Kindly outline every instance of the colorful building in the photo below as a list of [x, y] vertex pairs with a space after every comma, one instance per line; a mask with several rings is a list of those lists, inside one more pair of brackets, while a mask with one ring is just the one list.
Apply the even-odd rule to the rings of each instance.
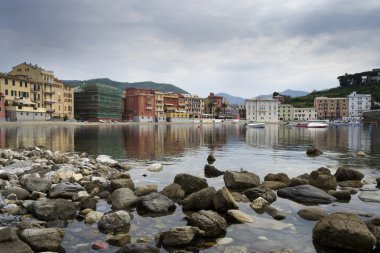
[[241, 104], [241, 106], [240, 104], [238, 109], [239, 115], [239, 119], [244, 120], [246, 119], [246, 106], [245, 104]]
[[155, 91], [154, 95], [155, 97], [155, 122], [166, 122], [166, 114], [164, 110], [164, 95], [165, 93], [159, 91]]
[[334, 98], [320, 97], [316, 97], [314, 100], [314, 107], [316, 110], [318, 119], [340, 120], [348, 117], [349, 116], [348, 111], [348, 98]]
[[278, 107], [279, 103], [278, 101], [274, 99], [264, 98], [255, 98], [251, 99], [247, 99], [246, 102], [246, 117], [247, 121], [254, 122], [273, 123], [277, 123], [278, 121]]
[[349, 110], [349, 118], [352, 119], [361, 119], [364, 111], [366, 111], [370, 110], [371, 106], [371, 95], [369, 94], [357, 94], [355, 91], [348, 96]]
[[202, 114], [206, 113], [205, 112], [205, 103], [206, 99], [204, 98], [199, 97], [195, 95], [188, 94], [184, 94], [185, 102], [186, 105], [185, 110], [190, 114], [188, 115], [192, 118], [200, 118]]
[[133, 88], [127, 88], [125, 94], [125, 102], [124, 115], [125, 119], [129, 121], [140, 122], [155, 122], [155, 105], [156, 107], [154, 90], [143, 89]]
[[294, 120], [295, 121], [305, 121], [316, 120], [317, 118], [317, 113], [315, 108], [293, 108]]
[[3, 93], [0, 93], [0, 122], [3, 121], [5, 121], [5, 101]]
[[223, 97], [219, 96], [217, 96], [213, 93], [211, 92], [207, 98], [206, 105], [206, 112], [213, 115], [218, 114], [222, 111], [223, 101]]
[[278, 109], [278, 119], [281, 121], [293, 121], [294, 119], [294, 113], [293, 106], [289, 104], [279, 104]]

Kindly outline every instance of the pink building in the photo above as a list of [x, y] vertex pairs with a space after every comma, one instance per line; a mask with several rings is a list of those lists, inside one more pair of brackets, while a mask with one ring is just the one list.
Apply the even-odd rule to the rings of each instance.
[[143, 89], [133, 88], [127, 88], [125, 92], [124, 114], [124, 118], [129, 121], [142, 122], [154, 122], [155, 118], [155, 101], [154, 90]]

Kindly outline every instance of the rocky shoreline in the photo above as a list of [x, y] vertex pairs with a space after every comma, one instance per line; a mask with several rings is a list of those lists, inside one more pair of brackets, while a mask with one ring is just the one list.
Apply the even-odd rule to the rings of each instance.
[[[153, 184], [136, 186], [128, 172], [129, 166], [104, 155], [93, 158], [87, 154], [65, 153], [53, 152], [35, 147], [27, 150], [0, 150], [0, 227], [0, 252], [66, 252], [61, 243], [65, 235], [65, 229], [70, 222], [77, 221], [88, 225], [95, 224], [100, 232], [107, 235], [107, 240], [91, 242], [92, 250], [109, 250], [110, 246], [119, 248], [112, 252], [195, 252], [229, 240], [225, 237], [228, 226], [233, 223], [254, 224], [256, 219], [248, 213], [239, 210], [239, 202], [250, 207], [257, 214], [267, 214], [275, 220], [284, 220], [287, 214], [272, 205], [278, 198], [285, 198], [295, 202], [310, 206], [299, 210], [297, 215], [306, 220], [315, 221], [312, 237], [317, 252], [378, 252], [380, 248], [380, 218], [374, 215], [364, 218], [355, 213], [340, 212], [328, 214], [316, 205], [338, 202], [349, 202], [352, 194], [358, 194], [360, 201], [380, 203], [380, 195], [374, 186], [380, 183], [380, 177], [368, 181], [360, 171], [349, 168], [339, 168], [334, 175], [326, 167], [290, 179], [285, 173], [267, 174], [262, 181], [256, 174], [245, 171], [220, 171], [213, 165], [215, 158], [210, 155], [204, 169], [205, 178], [184, 173], [176, 175], [173, 182], [159, 191], [158, 186]], [[131, 238], [129, 231], [134, 227], [132, 211], [136, 210], [138, 216], [157, 218], [169, 215], [181, 208], [187, 226], [171, 227], [151, 236], [152, 240], [141, 238]], [[222, 252], [257, 252], [247, 246], [227, 246]], [[220, 177], [225, 186], [218, 190], [208, 185], [207, 178]], [[97, 203], [102, 200], [107, 201], [112, 211], [97, 210]], [[161, 164], [152, 164], [146, 170], [157, 172], [163, 169]], [[317, 148], [309, 148], [306, 155], [315, 156], [322, 154]], [[297, 252], [290, 247], [271, 252], [286, 253]], [[358, 159], [366, 155], [358, 152]]]

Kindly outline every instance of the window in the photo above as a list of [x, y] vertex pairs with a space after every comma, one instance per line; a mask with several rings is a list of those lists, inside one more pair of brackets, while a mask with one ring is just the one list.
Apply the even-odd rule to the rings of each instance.
[[5, 83], [7, 86], [8, 82], [8, 79], [5, 79]]
[[25, 81], [24, 86], [26, 89], [28, 85], [27, 86], [27, 82], [26, 83]]
[[23, 82], [21, 80], [20, 83], [20, 87], [22, 87]]
[[28, 111], [27, 114], [28, 115], [29, 115]]
[[41, 114], [40, 112], [40, 116], [43, 116], [42, 112]]
[[8, 95], [8, 90], [6, 88], [5, 93], [5, 95]]
[[15, 86], [15, 80], [12, 80], [12, 86]]

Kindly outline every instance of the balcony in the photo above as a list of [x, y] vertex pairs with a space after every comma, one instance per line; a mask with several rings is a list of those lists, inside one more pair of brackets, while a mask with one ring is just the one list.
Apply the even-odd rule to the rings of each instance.
[[56, 102], [52, 100], [45, 100], [45, 104], [52, 104]]
[[49, 91], [44, 91], [45, 94], [51, 94], [49, 95], [55, 94], [55, 91], [51, 91], [53, 90]]
[[54, 113], [55, 111], [55, 109], [47, 108], [46, 109], [46, 113]]

